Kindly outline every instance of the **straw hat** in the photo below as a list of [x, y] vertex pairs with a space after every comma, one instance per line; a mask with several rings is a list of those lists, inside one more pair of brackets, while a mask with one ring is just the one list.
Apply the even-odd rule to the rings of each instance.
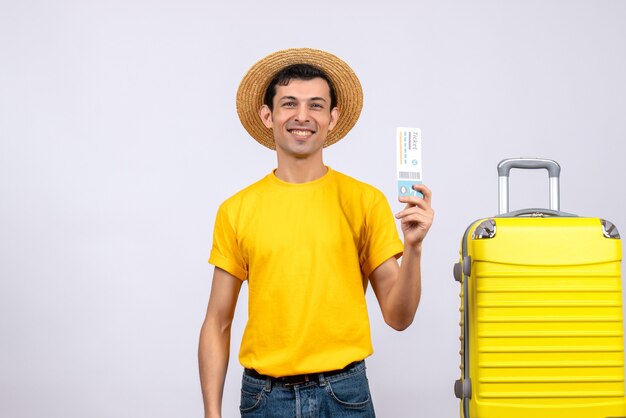
[[261, 144], [271, 149], [275, 149], [273, 133], [262, 122], [258, 112], [263, 103], [263, 98], [270, 82], [277, 73], [286, 67], [295, 64], [309, 64], [318, 68], [327, 74], [335, 87], [337, 99], [337, 106], [340, 111], [340, 117], [334, 129], [330, 131], [324, 145], [326, 147], [340, 140], [352, 129], [359, 117], [362, 108], [363, 96], [361, 85], [354, 71], [343, 61], [334, 55], [320, 50], [304, 48], [282, 50], [269, 55], [256, 63], [243, 78], [238, 89], [236, 101], [237, 110], [241, 123], [251, 136]]

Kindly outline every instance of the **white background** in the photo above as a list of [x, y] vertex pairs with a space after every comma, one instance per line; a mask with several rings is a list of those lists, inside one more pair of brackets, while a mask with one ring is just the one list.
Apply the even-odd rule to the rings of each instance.
[[[344, 140], [326, 150], [327, 165], [374, 185], [387, 195], [395, 212], [401, 208], [394, 195], [395, 127], [412, 126], [423, 128], [425, 180], [434, 193], [436, 220], [424, 248], [422, 303], [413, 327], [400, 334], [384, 325], [374, 298], [368, 294], [376, 353], [367, 361], [372, 390], [379, 417], [458, 417], [458, 403], [451, 388], [459, 375], [458, 286], [451, 273], [462, 234], [471, 221], [497, 211], [496, 164], [505, 157], [534, 156], [556, 159], [562, 166], [562, 210], [607, 218], [626, 231], [624, 168], [626, 133], [626, 1], [451, 1], [319, 1], [315, 2], [152, 0], [0, 1], [0, 416], [10, 418], [60, 417], [69, 418], [201, 417], [202, 413], [196, 355], [198, 335], [209, 292], [212, 267], [206, 263], [212, 240], [212, 223], [219, 203], [275, 167], [275, 155], [249, 138], [236, 117], [235, 94], [240, 79], [255, 61], [276, 50], [293, 46], [325, 49], [348, 61], [361, 79], [366, 98], [360, 122]], [[513, 171], [511, 209], [548, 205], [546, 173]], [[245, 286], [235, 318], [231, 363], [225, 389], [224, 417], [237, 417], [240, 369], [235, 356], [246, 315]]]

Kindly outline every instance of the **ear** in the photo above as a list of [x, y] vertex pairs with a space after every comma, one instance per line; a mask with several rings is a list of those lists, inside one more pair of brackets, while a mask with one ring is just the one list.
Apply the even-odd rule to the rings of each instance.
[[259, 115], [264, 125], [268, 128], [272, 128], [273, 124], [272, 117], [272, 113], [268, 106], [264, 104], [260, 107], [259, 111]]
[[334, 107], [330, 112], [331, 120], [329, 124], [328, 130], [330, 131], [334, 128], [338, 121], [340, 114], [338, 107]]

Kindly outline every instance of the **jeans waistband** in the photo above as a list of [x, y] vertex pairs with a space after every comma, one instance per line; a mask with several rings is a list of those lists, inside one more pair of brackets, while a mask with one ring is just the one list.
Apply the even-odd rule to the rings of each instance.
[[315, 382], [319, 383], [320, 379], [325, 379], [347, 372], [364, 363], [364, 361], [362, 360], [351, 363], [342, 369], [341, 369], [318, 373], [311, 373], [280, 377], [273, 377], [258, 373], [256, 370], [247, 368], [243, 370], [245, 375], [257, 379], [271, 381], [272, 385], [277, 385], [286, 387], [303, 384], [311, 382]]

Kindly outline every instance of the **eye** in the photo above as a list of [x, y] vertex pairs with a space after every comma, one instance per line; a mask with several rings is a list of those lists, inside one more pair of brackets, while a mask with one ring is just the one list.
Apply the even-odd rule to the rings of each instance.
[[311, 108], [318, 109], [324, 109], [324, 108], [323, 104], [319, 103], [312, 103], [311, 106]]
[[292, 108], [296, 106], [296, 103], [293, 101], [287, 101], [282, 103], [282, 107]]

